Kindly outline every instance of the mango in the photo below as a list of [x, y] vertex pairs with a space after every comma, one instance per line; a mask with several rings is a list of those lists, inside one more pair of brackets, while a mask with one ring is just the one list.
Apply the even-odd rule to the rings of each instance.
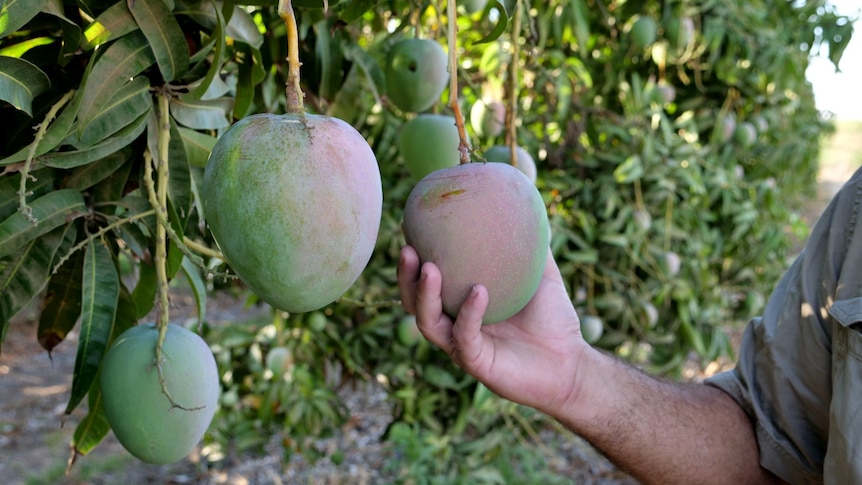
[[400, 109], [407, 112], [421, 112], [427, 110], [439, 99], [449, 80], [448, 59], [443, 47], [436, 41], [428, 39], [409, 38], [400, 40], [393, 45], [388, 55], [385, 72], [387, 97]]
[[[516, 156], [516, 167], [520, 170], [534, 183], [537, 181], [537, 168], [534, 159], [526, 150], [517, 145], [515, 150]], [[490, 148], [484, 152], [484, 158], [489, 162], [498, 162], [511, 164], [511, 149], [507, 146], [501, 145], [497, 145]]]
[[417, 180], [436, 170], [457, 165], [461, 159], [458, 149], [460, 139], [454, 117], [445, 115], [431, 114], [420, 114], [403, 125], [399, 134], [398, 146], [406, 167], [411, 175]]
[[260, 297], [275, 308], [298, 313], [316, 310], [339, 298], [358, 278], [370, 259], [378, 234], [382, 211], [382, 188], [379, 168], [374, 154], [365, 139], [352, 127], [340, 119], [318, 115], [286, 115], [258, 114], [241, 119], [221, 136], [212, 151], [204, 173], [202, 195], [205, 216], [215, 240], [233, 271]]
[[172, 408], [169, 399], [163, 394], [155, 364], [155, 352], [159, 331], [153, 323], [135, 326], [123, 332], [112, 345], [103, 360], [100, 381], [105, 416], [118, 440], [129, 453], [146, 463], [159, 464], [174, 463], [189, 454], [198, 443], [209, 426], [216, 410], [220, 391], [220, 384], [215, 358], [205, 341], [193, 331], [169, 323], [163, 347], [162, 367], [167, 387], [175, 403], [186, 409]]
[[431, 261], [440, 268], [443, 285], [442, 292], [443, 308], [446, 314], [454, 318], [474, 285], [481, 284], [488, 289], [489, 303], [483, 321], [484, 325], [506, 320], [521, 310], [533, 296], [540, 282], [547, 256], [549, 231], [547, 212], [538, 190], [525, 174], [509, 164], [497, 163], [468, 163], [436, 171], [419, 181], [412, 190], [405, 204], [402, 228], [407, 243], [415, 248], [422, 262]]

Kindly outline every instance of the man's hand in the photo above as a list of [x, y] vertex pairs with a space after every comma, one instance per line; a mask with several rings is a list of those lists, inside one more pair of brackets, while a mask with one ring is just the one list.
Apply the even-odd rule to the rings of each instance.
[[523, 310], [508, 320], [491, 325], [482, 325], [482, 319], [488, 304], [488, 293], [484, 286], [476, 285], [462, 306], [455, 322], [443, 312], [441, 295], [442, 277], [438, 267], [429, 262], [420, 265], [419, 257], [413, 247], [407, 246], [402, 249], [398, 270], [398, 280], [404, 308], [410, 313], [416, 315], [419, 328], [425, 337], [450, 355], [455, 363], [500, 395], [508, 399], [546, 411], [557, 408], [571, 397], [576, 379], [579, 353], [587, 346], [580, 335], [579, 320], [567, 293], [558, 268], [549, 250], [544, 274], [535, 295]]

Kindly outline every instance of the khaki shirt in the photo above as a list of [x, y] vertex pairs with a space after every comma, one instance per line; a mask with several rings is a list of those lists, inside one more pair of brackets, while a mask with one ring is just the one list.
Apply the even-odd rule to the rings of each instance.
[[815, 225], [803, 251], [782, 278], [768, 301], [763, 315], [752, 320], [745, 329], [736, 369], [711, 377], [706, 383], [724, 390], [740, 404], [753, 421], [760, 450], [760, 465], [791, 483], [862, 484], [862, 223], [862, 169], [859, 169], [832, 200]]

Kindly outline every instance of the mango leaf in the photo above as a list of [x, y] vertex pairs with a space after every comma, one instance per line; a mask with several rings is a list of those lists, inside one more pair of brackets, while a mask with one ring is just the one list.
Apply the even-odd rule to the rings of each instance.
[[127, 3], [132, 15], [149, 43], [163, 77], [168, 83], [178, 78], [188, 70], [189, 62], [188, 46], [183, 33], [175, 17], [163, 1], [135, 1]]
[[[0, 220], [4, 220], [16, 212], [19, 206], [19, 202], [18, 193], [20, 189], [21, 173], [15, 173], [13, 174], [0, 177]], [[27, 191], [32, 193], [28, 198], [33, 199], [37, 198], [53, 189], [54, 183], [54, 177], [53, 170], [47, 169], [29, 173], [36, 179], [28, 181], [26, 188]]]
[[106, 104], [102, 105], [98, 113], [94, 114], [92, 122], [86, 128], [77, 140], [70, 141], [76, 148], [85, 148], [103, 140], [131, 123], [150, 110], [152, 106], [152, 98], [149, 93], [150, 85], [147, 76], [138, 76], [120, 88]]
[[33, 240], [65, 224], [76, 215], [86, 212], [83, 197], [79, 191], [71, 189], [63, 189], [50, 192], [29, 203], [32, 210], [32, 216], [36, 218], [38, 224], [31, 223], [21, 212], [16, 212], [0, 223], [0, 258], [13, 254]]
[[89, 147], [73, 151], [48, 153], [37, 158], [40, 163], [51, 167], [68, 169], [84, 165], [103, 158], [127, 146], [140, 136], [146, 127], [147, 112], [106, 140]]
[[588, 7], [584, 0], [570, 0], [575, 19], [574, 32], [577, 39], [578, 50], [582, 57], [587, 56], [587, 44], [590, 32], [588, 13]]
[[51, 84], [47, 75], [40, 69], [30, 62], [23, 59], [5, 56], [0, 56], [0, 100], [6, 101], [14, 107], [32, 116], [32, 102], [34, 98], [48, 89]]
[[78, 117], [78, 135], [82, 135], [87, 126], [101, 111], [101, 107], [112, 99], [115, 93], [131, 79], [141, 73], [155, 62], [155, 58], [146, 38], [140, 31], [134, 31], [113, 42], [95, 63], [83, 91]]
[[98, 204], [116, 206], [122, 197], [128, 185], [133, 167], [136, 163], [124, 163], [115, 171], [106, 178], [98, 183], [89, 190], [93, 204]]
[[338, 18], [348, 24], [362, 17], [367, 12], [379, 3], [379, 0], [354, 0], [349, 2], [344, 2], [338, 5]]
[[88, 50], [100, 45], [119, 38], [129, 33], [139, 29], [129, 9], [126, 1], [119, 1], [101, 13], [84, 31], [84, 41], [82, 47]]
[[225, 35], [236, 41], [247, 44], [259, 50], [263, 42], [263, 37], [250, 14], [240, 6], [233, 6], [229, 16], [223, 11], [223, 7], [229, 7], [226, 3], [219, 1], [205, 2], [178, 2], [175, 14], [187, 16], [203, 27], [214, 31], [218, 22], [217, 15], [217, 10], [221, 13], [227, 24], [225, 28]]
[[490, 20], [490, 12], [495, 9], [498, 13], [497, 20], [491, 32], [475, 43], [480, 44], [491, 42], [498, 39], [505, 31], [517, 7], [517, 0], [492, 0], [487, 3], [483, 15]]
[[188, 162], [191, 166], [199, 167], [203, 168], [205, 166], [209, 156], [217, 140], [216, 137], [208, 135], [187, 128], [177, 127], [183, 142]]
[[133, 154], [131, 147], [126, 147], [92, 163], [73, 169], [71, 173], [64, 181], [64, 186], [82, 191], [91, 187], [106, 179], [114, 173], [125, 163], [130, 161]]
[[255, 95], [255, 86], [263, 80], [266, 74], [262, 66], [263, 63], [260, 51], [258, 49], [248, 46], [239, 45], [236, 49], [245, 53], [242, 57], [243, 61], [239, 63], [239, 74], [236, 89], [236, 93], [233, 111], [233, 116], [238, 119], [244, 117], [248, 114], [252, 107]]
[[138, 281], [131, 295], [137, 309], [136, 318], [142, 318], [146, 316], [154, 306], [157, 289], [157, 276], [155, 266], [152, 262], [142, 262], [138, 266], [139, 270]]
[[120, 280], [110, 252], [102, 243], [91, 239], [88, 243], [84, 261], [82, 289], [82, 309], [79, 341], [73, 375], [71, 394], [65, 412], [70, 415], [89, 390], [94, 381], [110, 337], [112, 325], [116, 315], [120, 290]]
[[[110, 430], [110, 426], [105, 416], [99, 378], [101, 372], [100, 368], [88, 392], [88, 414], [81, 420], [77, 426], [70, 444], [76, 455], [85, 455], [97, 446]], [[116, 315], [112, 327], [108, 345], [109, 349], [113, 341], [126, 330], [132, 327], [137, 320], [134, 302], [125, 286], [121, 285]]]
[[168, 163], [169, 167], [168, 196], [172, 204], [176, 209], [178, 215], [184, 226], [190, 215], [192, 203], [191, 186], [191, 177], [190, 170], [183, 139], [179, 132], [177, 125], [172, 118], [170, 121], [171, 126]]
[[22, 27], [40, 12], [48, 0], [6, 0], [0, 8], [0, 39], [9, 35], [15, 32]]
[[224, 24], [224, 19], [219, 9], [213, 9], [216, 18], [216, 22], [211, 37], [213, 41], [215, 50], [210, 61], [210, 66], [206, 74], [194, 88], [186, 95], [182, 98], [192, 101], [201, 99], [208, 90], [221, 69], [224, 58], [223, 52], [225, 47]]
[[76, 225], [70, 223], [64, 227], [59, 227], [45, 235], [30, 241], [18, 250], [12, 257], [0, 259], [0, 344], [6, 333], [10, 319], [25, 307], [35, 296], [39, 294], [48, 282], [54, 262], [59, 254], [65, 254], [74, 243], [77, 235]]
[[43, 8], [43, 12], [54, 16], [61, 21], [61, 27], [63, 31], [63, 38], [62, 47], [58, 55], [58, 64], [64, 66], [71, 60], [74, 52], [79, 48], [82, 38], [82, 32], [80, 26], [75, 22], [65, 16], [63, 4], [62, 0], [49, 0]]
[[205, 320], [207, 296], [206, 290], [206, 286], [201, 275], [200, 269], [187, 257], [183, 257], [181, 267], [184, 274], [190, 283], [196, 304], [197, 309], [198, 323], [200, 326]]
[[[60, 145], [70, 132], [76, 118], [81, 99], [81, 91], [75, 93], [70, 103], [64, 107], [57, 118], [51, 122], [43, 137], [38, 143], [34, 156], [38, 156], [47, 153]], [[12, 155], [0, 160], [0, 166], [22, 161], [26, 159], [32, 146], [35, 141]], [[82, 86], [86, 84], [90, 72], [94, 63], [94, 56], [89, 63], [81, 82]]]
[[81, 314], [82, 280], [84, 260], [84, 253], [78, 250], [61, 266], [57, 270], [48, 283], [40, 314], [37, 335], [38, 341], [43, 348], [50, 353], [58, 344], [62, 342], [77, 322]]
[[187, 101], [176, 99], [171, 99], [170, 107], [170, 111], [176, 121], [184, 126], [195, 129], [208, 130], [230, 127], [230, 122], [227, 116], [232, 111], [234, 103], [233, 99], [224, 97], [210, 100]]
[[630, 183], [640, 179], [644, 174], [644, 170], [641, 158], [639, 155], [630, 155], [624, 162], [617, 166], [613, 173], [615, 181], [620, 184]]

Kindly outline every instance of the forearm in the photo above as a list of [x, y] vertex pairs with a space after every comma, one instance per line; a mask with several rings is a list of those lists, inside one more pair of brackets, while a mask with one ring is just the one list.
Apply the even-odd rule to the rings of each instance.
[[717, 389], [703, 385], [671, 383], [654, 378], [592, 348], [583, 350], [578, 373], [577, 386], [567, 400], [556, 408], [544, 410], [573, 431], [586, 439], [618, 465], [645, 483], [733, 483], [782, 483], [758, 465], [759, 453], [752, 425], [745, 413], [728, 395]]

